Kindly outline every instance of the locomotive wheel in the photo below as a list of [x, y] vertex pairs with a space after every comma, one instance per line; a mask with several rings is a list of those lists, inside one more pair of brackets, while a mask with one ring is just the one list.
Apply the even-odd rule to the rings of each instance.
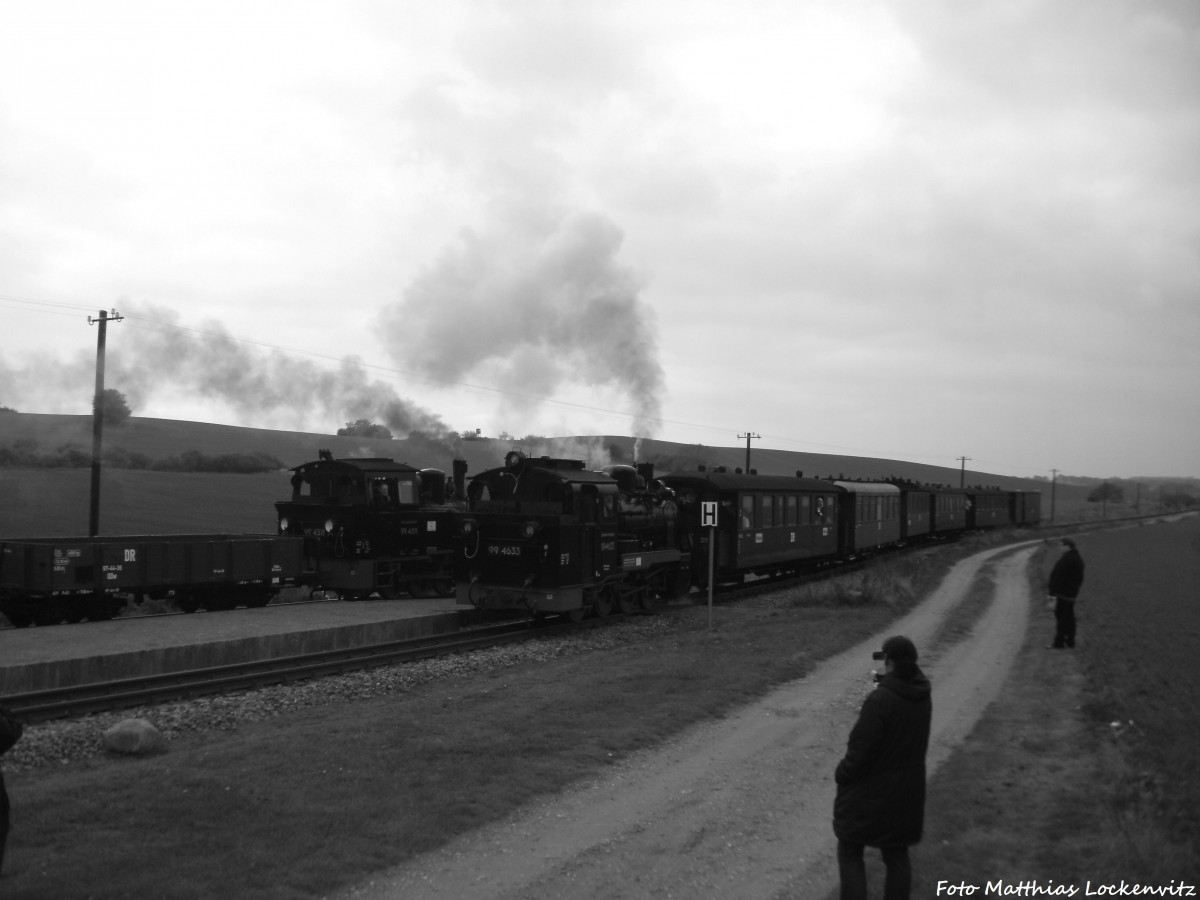
[[628, 590], [619, 587], [615, 588], [616, 604], [619, 611], [623, 614], [628, 614], [634, 611], [638, 604], [636, 599], [639, 594], [645, 591], [639, 591], [635, 594], [632, 588]]
[[595, 596], [593, 607], [597, 616], [603, 618], [610, 616], [614, 608], [614, 588], [608, 587], [598, 591]]
[[455, 583], [453, 579], [448, 577], [437, 577], [431, 580], [430, 585], [433, 593], [438, 597], [443, 598], [453, 596], [455, 592]]
[[585, 616], [585, 609], [573, 609], [564, 612], [563, 614], [566, 619], [573, 623], [578, 623], [582, 621]]

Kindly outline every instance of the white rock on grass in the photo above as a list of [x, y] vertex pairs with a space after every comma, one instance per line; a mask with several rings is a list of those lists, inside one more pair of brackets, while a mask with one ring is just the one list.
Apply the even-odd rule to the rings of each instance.
[[106, 748], [115, 752], [134, 755], [145, 755], [164, 751], [168, 748], [164, 737], [152, 723], [145, 719], [138, 718], [124, 720], [104, 731], [104, 743]]

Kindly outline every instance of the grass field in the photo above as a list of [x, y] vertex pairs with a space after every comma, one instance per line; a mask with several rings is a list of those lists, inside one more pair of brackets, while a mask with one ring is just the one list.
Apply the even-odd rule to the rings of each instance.
[[[1200, 893], [1200, 688], [1192, 675], [1200, 630], [1200, 519], [1194, 516], [1184, 522], [1090, 533], [1077, 539], [1088, 569], [1078, 606], [1079, 636], [1076, 652], [1047, 650], [1055, 626], [1048, 611], [1035, 617], [1013, 676], [977, 728], [930, 784], [928, 830], [916, 857], [925, 896], [935, 896], [937, 880], [983, 887], [992, 882], [1077, 886], [1079, 893], [1122, 882], [1169, 887], [1173, 880], [1190, 882]], [[1057, 552], [1045, 557], [1038, 589]]]
[[[580, 654], [434, 684], [400, 695], [316, 709], [179, 740], [165, 756], [137, 760], [108, 758], [10, 774], [15, 811], [4, 900], [129, 896], [282, 898], [317, 897], [503, 814], [539, 793], [552, 792], [684, 727], [740, 705], [883, 627], [927, 589], [941, 566], [893, 567], [851, 606], [834, 593], [777, 609], [719, 609], [710, 634], [703, 609], [680, 612], [668, 633], [646, 644]], [[1079, 542], [1090, 569], [1080, 612], [1080, 648], [1073, 655], [1045, 651], [1049, 619], [1035, 620], [1014, 677], [965, 744], [930, 782], [926, 840], [917, 851], [917, 897], [934, 897], [937, 880], [980, 884], [996, 879], [1052, 879], [1058, 884], [1121, 878], [1167, 884], [1172, 878], [1198, 880], [1196, 719], [1200, 711], [1194, 679], [1184, 677], [1199, 634], [1200, 521], [1090, 534]]]

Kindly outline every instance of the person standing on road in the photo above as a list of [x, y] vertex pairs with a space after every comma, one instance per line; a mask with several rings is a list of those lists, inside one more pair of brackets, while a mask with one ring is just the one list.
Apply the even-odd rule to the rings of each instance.
[[834, 771], [837, 788], [833, 824], [837, 841], [842, 900], [867, 900], [864, 847], [880, 848], [886, 868], [884, 900], [907, 900], [911, 892], [912, 874], [908, 848], [922, 838], [926, 787], [926, 756], [929, 740], [932, 708], [931, 684], [917, 664], [917, 649], [908, 637], [890, 637], [873, 657], [885, 660], [885, 674], [876, 677], [879, 685], [868, 695], [848, 739], [847, 752]]
[[[0, 707], [0, 755], [6, 753], [22, 735], [23, 725], [13, 717], [7, 708]], [[0, 771], [0, 873], [2, 873], [5, 847], [10, 825], [10, 819], [9, 814], [10, 804], [5, 785], [2, 771]]]
[[1048, 594], [1055, 601], [1054, 612], [1056, 623], [1056, 630], [1051, 649], [1075, 648], [1076, 626], [1075, 604], [1084, 576], [1084, 563], [1072, 539], [1064, 538], [1061, 543], [1068, 549], [1053, 566], [1048, 582]]

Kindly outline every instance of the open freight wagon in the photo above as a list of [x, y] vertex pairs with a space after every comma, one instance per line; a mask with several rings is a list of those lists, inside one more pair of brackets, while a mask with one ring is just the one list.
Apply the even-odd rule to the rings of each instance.
[[302, 573], [303, 539], [268, 535], [200, 534], [196, 535], [154, 535], [84, 538], [36, 538], [0, 541], [0, 610], [15, 627], [113, 618], [131, 597], [137, 600], [171, 596], [182, 611], [230, 609], [240, 605], [263, 607], [280, 587], [295, 583]]

